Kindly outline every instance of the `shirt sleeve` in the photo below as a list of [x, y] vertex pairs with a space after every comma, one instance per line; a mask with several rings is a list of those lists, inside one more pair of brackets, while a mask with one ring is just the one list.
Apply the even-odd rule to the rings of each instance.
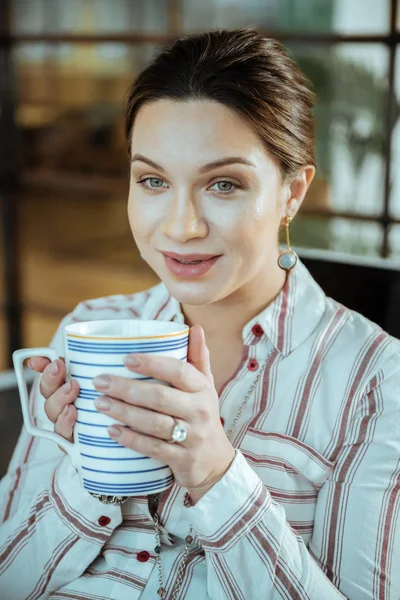
[[[6, 474], [0, 482], [0, 599], [5, 600], [33, 600], [47, 597], [53, 591], [77, 578], [98, 555], [103, 545], [123, 519], [120, 506], [102, 504], [85, 490], [80, 482], [79, 477], [68, 456], [63, 453], [54, 442], [42, 438], [30, 436], [23, 426]], [[44, 399], [39, 390], [40, 373], [35, 378], [30, 395], [30, 407], [34, 422], [42, 427], [53, 428], [44, 411]], [[69, 322], [78, 321], [76, 309], [62, 320], [50, 344], [62, 355], [62, 327]]]
[[188, 516], [205, 552], [208, 568], [208, 593], [213, 600], [260, 598], [267, 600], [289, 599], [302, 600], [382, 600], [399, 600], [400, 596], [400, 442], [400, 370], [387, 377], [378, 373], [370, 390], [362, 398], [332, 472], [319, 491], [316, 508], [313, 534], [308, 548], [287, 522], [283, 507], [272, 499], [267, 487], [249, 465], [240, 450], [236, 450], [235, 459], [221, 480], [193, 506], [186, 506]]

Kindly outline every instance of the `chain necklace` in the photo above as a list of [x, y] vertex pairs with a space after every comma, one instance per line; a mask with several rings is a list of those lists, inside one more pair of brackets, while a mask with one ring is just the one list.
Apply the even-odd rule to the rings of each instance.
[[[153, 518], [155, 530], [156, 545], [154, 549], [158, 570], [159, 585], [158, 594], [162, 600], [166, 597], [166, 590], [163, 586], [163, 572], [161, 562], [161, 549], [159, 517], [155, 510]], [[177, 580], [172, 595], [172, 600], [176, 600], [180, 588], [183, 580], [183, 576], [189, 552], [189, 545], [193, 542], [192, 530], [192, 526], [191, 524], [188, 534], [185, 539], [185, 545], [182, 560], [178, 572]], [[229, 440], [236, 425], [250, 397], [266, 367], [266, 363], [265, 363], [254, 382], [250, 388], [237, 413], [226, 435]], [[157, 509], [159, 494], [155, 494], [153, 497], [153, 503]]]

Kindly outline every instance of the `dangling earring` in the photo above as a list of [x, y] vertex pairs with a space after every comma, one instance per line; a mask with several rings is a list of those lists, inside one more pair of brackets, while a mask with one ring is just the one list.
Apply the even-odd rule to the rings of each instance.
[[289, 225], [292, 220], [292, 217], [287, 216], [285, 221], [286, 233], [287, 250], [283, 251], [278, 258], [278, 263], [279, 267], [285, 270], [289, 271], [296, 265], [298, 257], [296, 253], [292, 250], [290, 245], [289, 230]]

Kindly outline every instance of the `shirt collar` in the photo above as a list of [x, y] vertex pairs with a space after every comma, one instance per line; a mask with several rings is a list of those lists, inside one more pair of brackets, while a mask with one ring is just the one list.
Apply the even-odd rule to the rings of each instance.
[[284, 286], [274, 300], [245, 326], [243, 332], [244, 339], [248, 338], [252, 332], [254, 325], [260, 324], [266, 335], [259, 338], [261, 342], [270, 340], [275, 348], [284, 356], [289, 354], [311, 335], [319, 323], [325, 311], [326, 305], [326, 296], [324, 292], [314, 279], [311, 274], [299, 258], [296, 266], [288, 272]]
[[[299, 258], [296, 266], [288, 272], [284, 286], [276, 297], [268, 306], [245, 325], [242, 332], [243, 340], [246, 345], [271, 342], [277, 351], [285, 356], [289, 354], [311, 335], [320, 321], [325, 311], [326, 305], [326, 295]], [[161, 282], [155, 286], [159, 294], [154, 314], [148, 314], [147, 318], [167, 320], [184, 324], [184, 318], [178, 300], [171, 296], [165, 284]], [[263, 334], [259, 328], [255, 328], [256, 325], [261, 326]]]

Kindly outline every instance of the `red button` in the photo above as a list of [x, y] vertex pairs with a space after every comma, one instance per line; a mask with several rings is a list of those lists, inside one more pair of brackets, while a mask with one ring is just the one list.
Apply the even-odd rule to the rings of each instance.
[[257, 360], [253, 359], [251, 359], [248, 364], [248, 370], [252, 371], [256, 371], [258, 368], [258, 364]]
[[253, 334], [257, 337], [261, 337], [262, 336], [264, 332], [262, 328], [259, 324], [255, 324], [252, 329]]
[[149, 560], [150, 554], [148, 551], [142, 551], [137, 554], [137, 560], [140, 562], [145, 562]]
[[103, 526], [107, 526], [111, 521], [111, 519], [109, 517], [105, 516], [101, 516], [98, 520], [99, 525]]
[[221, 423], [224, 427], [225, 421], [223, 417], [220, 417], [220, 418]]

